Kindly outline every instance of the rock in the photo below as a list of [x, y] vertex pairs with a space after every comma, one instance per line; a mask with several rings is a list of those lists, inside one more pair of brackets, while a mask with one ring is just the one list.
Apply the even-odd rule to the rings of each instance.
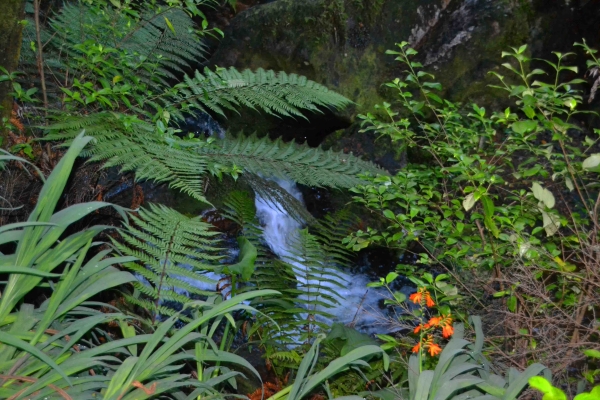
[[[600, 18], [600, 0], [565, 1], [519, 0], [280, 0], [254, 7], [237, 15], [225, 32], [225, 37], [210, 60], [212, 65], [255, 69], [259, 67], [298, 73], [327, 86], [357, 103], [340, 113], [328, 116], [343, 121], [353, 121], [357, 114], [371, 111], [375, 104], [394, 100], [393, 92], [382, 84], [402, 75], [403, 67], [389, 55], [385, 55], [385, 50], [395, 48], [395, 43], [405, 40], [420, 52], [418, 59], [443, 85], [446, 96], [455, 101], [474, 102], [489, 107], [505, 107], [508, 102], [504, 93], [487, 86], [495, 80], [486, 73], [490, 70], [501, 70], [501, 51], [528, 43], [533, 56], [550, 58], [552, 50], [571, 51], [573, 42], [585, 37], [592, 44], [598, 44], [600, 38], [595, 25]], [[395, 150], [396, 146], [382, 140], [374, 145], [374, 135], [358, 139], [356, 125], [330, 137], [324, 143], [337, 150], [345, 148], [395, 169], [403, 165], [403, 152]], [[273, 132], [273, 125], [260, 128]], [[321, 139], [328, 132], [321, 131]]]

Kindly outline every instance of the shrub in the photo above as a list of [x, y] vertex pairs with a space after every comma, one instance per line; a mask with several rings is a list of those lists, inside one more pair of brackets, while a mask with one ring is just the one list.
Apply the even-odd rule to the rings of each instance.
[[[405, 79], [396, 79], [386, 85], [397, 92], [400, 111], [387, 102], [377, 108], [378, 114], [363, 115], [363, 131], [374, 131], [390, 137], [408, 149], [418, 149], [424, 161], [410, 164], [394, 176], [365, 176], [371, 183], [354, 187], [355, 200], [379, 214], [386, 223], [383, 229], [370, 228], [355, 233], [345, 241], [354, 249], [379, 244], [418, 254], [418, 265], [399, 265], [399, 272], [422, 276], [425, 266], [443, 269], [470, 303], [463, 302], [461, 308], [486, 308], [490, 313], [490, 331], [498, 336], [490, 340], [495, 349], [494, 361], [524, 367], [538, 360], [552, 366], [554, 372], [563, 374], [585, 357], [575, 350], [582, 346], [598, 348], [597, 319], [600, 277], [598, 267], [599, 220], [597, 210], [600, 203], [597, 181], [600, 159], [597, 146], [599, 129], [590, 137], [575, 124], [584, 98], [576, 86], [583, 83], [582, 79], [562, 80], [578, 70], [565, 62], [572, 54], [555, 53], [556, 61], [545, 61], [552, 74], [549, 84], [540, 79], [547, 74], [541, 69], [530, 70], [526, 45], [501, 54], [510, 61], [503, 65], [517, 81], [494, 72], [500, 82], [499, 88], [515, 100], [516, 107], [493, 113], [474, 104], [466, 108], [439, 97], [441, 85], [412, 58], [418, 53], [405, 43], [398, 44], [398, 51], [387, 51], [406, 67]], [[579, 44], [591, 58], [589, 68], [599, 65], [594, 52], [584, 43]]]

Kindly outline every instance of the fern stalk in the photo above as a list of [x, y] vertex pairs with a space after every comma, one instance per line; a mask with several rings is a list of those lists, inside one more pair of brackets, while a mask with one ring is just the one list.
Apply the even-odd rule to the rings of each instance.
[[155, 324], [158, 313], [158, 307], [162, 288], [164, 279], [166, 275], [167, 267], [168, 263], [170, 262], [170, 258], [172, 247], [175, 241], [176, 233], [181, 223], [177, 222], [175, 226], [172, 234], [169, 239], [169, 242], [167, 250], [165, 254], [165, 258], [163, 266], [161, 273], [160, 281], [157, 290], [157, 295], [155, 301], [155, 308], [152, 320], [153, 325]]

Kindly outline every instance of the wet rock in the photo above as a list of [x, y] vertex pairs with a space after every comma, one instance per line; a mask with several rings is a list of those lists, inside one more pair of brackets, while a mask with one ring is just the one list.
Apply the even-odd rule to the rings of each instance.
[[[594, 24], [600, 19], [600, 0], [564, 1], [518, 0], [393, 0], [280, 0], [257, 6], [237, 15], [226, 30], [226, 35], [209, 62], [213, 65], [283, 70], [304, 75], [337, 91], [357, 103], [333, 117], [351, 121], [360, 113], [370, 112], [375, 104], [394, 100], [393, 93], [382, 84], [403, 74], [404, 67], [384, 52], [394, 48], [395, 43], [406, 40], [420, 52], [419, 59], [437, 78], [445, 88], [445, 95], [453, 100], [467, 103], [475, 101], [484, 106], [495, 108], [505, 106], [508, 102], [504, 93], [490, 88], [493, 78], [486, 72], [500, 69], [502, 50], [528, 43], [533, 56], [550, 58], [552, 50], [571, 51], [573, 42], [586, 38], [590, 44], [600, 43], [600, 34]], [[327, 139], [325, 144], [337, 150], [344, 149], [377, 161], [391, 170], [400, 168], [405, 160], [397, 145], [381, 140], [375, 143], [375, 135], [358, 139], [357, 127], [353, 126]], [[273, 132], [273, 125], [260, 128]], [[327, 132], [320, 131], [321, 141]]]

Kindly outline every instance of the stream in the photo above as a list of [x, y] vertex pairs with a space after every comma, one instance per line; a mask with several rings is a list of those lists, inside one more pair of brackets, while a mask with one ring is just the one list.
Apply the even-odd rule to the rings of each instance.
[[[318, 317], [322, 321], [330, 324], [337, 322], [354, 327], [361, 332], [371, 334], [389, 332], [395, 329], [388, 321], [390, 310], [382, 307], [383, 299], [390, 296], [386, 290], [381, 288], [367, 288], [367, 284], [374, 278], [359, 272], [355, 273], [325, 268], [324, 273], [337, 274], [342, 280], [342, 287], [325, 282], [321, 285], [329, 286], [336, 293], [339, 304], [332, 308], [322, 309], [335, 317], [330, 320]], [[292, 217], [280, 206], [257, 195], [255, 201], [258, 216], [262, 226], [264, 240], [278, 257], [292, 265], [298, 281], [301, 285], [307, 283], [302, 273], [303, 267], [296, 259], [292, 261], [289, 243], [298, 235], [299, 230], [303, 228], [302, 224]], [[279, 185], [298, 200], [303, 202], [302, 195], [294, 182], [278, 180]]]

